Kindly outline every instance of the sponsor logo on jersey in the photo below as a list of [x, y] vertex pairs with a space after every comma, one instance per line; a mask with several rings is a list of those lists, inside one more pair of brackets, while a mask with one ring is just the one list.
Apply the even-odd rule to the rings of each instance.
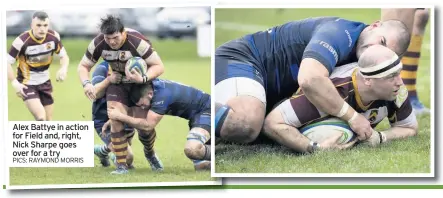
[[336, 51], [329, 43], [322, 41], [320, 41], [319, 44], [326, 48], [329, 52], [331, 52], [334, 57], [336, 64], [338, 61], [338, 55]]

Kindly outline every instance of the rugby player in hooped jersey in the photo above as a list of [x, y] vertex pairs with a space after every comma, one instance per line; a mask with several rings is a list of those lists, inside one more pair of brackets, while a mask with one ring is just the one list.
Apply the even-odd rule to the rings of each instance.
[[[12, 86], [19, 97], [23, 99], [26, 106], [37, 121], [47, 121], [52, 120], [54, 98], [52, 96], [53, 89], [50, 78], [49, 68], [52, 63], [54, 53], [59, 54], [61, 67], [56, 75], [56, 81], [64, 81], [67, 75], [69, 60], [68, 55], [60, 39], [60, 35], [56, 31], [49, 29], [49, 17], [46, 12], [38, 11], [32, 15], [31, 29], [23, 33], [14, 40], [7, 56], [8, 61], [7, 65], [8, 73], [8, 78], [11, 82]], [[18, 60], [17, 78], [15, 77], [12, 66]]]
[[[418, 124], [412, 107], [407, 96], [408, 92], [401, 79], [400, 74], [402, 67], [401, 59], [393, 51], [386, 47], [380, 45], [376, 45], [368, 48], [361, 56], [357, 64], [353, 63], [337, 68], [331, 75], [331, 79], [341, 97], [354, 109], [368, 120], [373, 128], [385, 118], [388, 118], [392, 128], [382, 132], [373, 132], [371, 137], [363, 142], [373, 146], [385, 143], [391, 140], [403, 138], [416, 135], [418, 130]], [[268, 114], [264, 124], [264, 132], [268, 137], [285, 146], [299, 152], [310, 153], [318, 149], [345, 149], [351, 147], [358, 139], [347, 144], [339, 145], [336, 141], [342, 136], [331, 137], [323, 142], [313, 142], [299, 132], [298, 128], [300, 128], [314, 122], [331, 116], [315, 107], [307, 98], [302, 90], [284, 101]]]
[[[230, 141], [244, 143], [253, 142], [261, 131], [265, 117], [279, 101], [290, 96], [300, 87], [312, 103], [320, 109], [345, 121], [349, 122], [350, 126], [357, 134], [360, 141], [369, 138], [372, 134], [370, 123], [352, 108], [345, 112], [341, 111], [347, 105], [337, 92], [329, 79], [331, 73], [338, 66], [357, 61], [360, 56], [369, 46], [378, 44], [386, 46], [400, 55], [404, 53], [408, 47], [410, 35], [406, 27], [402, 22], [394, 20], [378, 21], [368, 25], [362, 23], [334, 17], [320, 17], [294, 21], [262, 31], [247, 35], [241, 38], [230, 41], [217, 48], [215, 55], [215, 136]], [[356, 119], [350, 119], [355, 115]]]
[[[107, 107], [116, 109], [124, 114], [128, 114], [129, 108], [135, 105], [129, 99], [129, 91], [134, 83], [144, 84], [158, 77], [164, 72], [164, 67], [162, 62], [156, 51], [152, 47], [150, 41], [137, 31], [124, 27], [120, 19], [111, 15], [109, 15], [101, 20], [100, 29], [101, 33], [92, 40], [87, 49], [85, 54], [78, 67], [79, 76], [83, 86], [85, 95], [91, 100], [96, 100], [94, 87], [89, 80], [89, 73], [91, 69], [97, 62], [101, 58], [109, 63], [114, 75], [119, 76], [116, 81], [111, 83], [106, 91], [106, 95]], [[126, 159], [128, 142], [125, 137], [124, 126], [122, 122], [111, 119], [111, 138], [113, 149], [116, 155], [118, 165], [116, 170], [111, 174], [123, 174], [128, 173]], [[145, 60], [148, 70], [144, 76], [132, 74], [125, 69], [125, 63], [132, 57], [140, 57]], [[144, 117], [146, 115], [139, 115]]]

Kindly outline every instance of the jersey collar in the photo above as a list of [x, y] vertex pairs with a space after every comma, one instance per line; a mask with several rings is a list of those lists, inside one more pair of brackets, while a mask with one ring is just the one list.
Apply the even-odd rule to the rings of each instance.
[[36, 38], [33, 34], [32, 30], [29, 30], [28, 32], [31, 38], [32, 39], [36, 42], [40, 44], [44, 43], [43, 42], [46, 38], [47, 34], [41, 39], [40, 40]]

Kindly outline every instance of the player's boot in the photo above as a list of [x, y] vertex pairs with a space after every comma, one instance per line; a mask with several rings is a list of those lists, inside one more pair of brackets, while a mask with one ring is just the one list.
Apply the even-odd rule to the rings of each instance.
[[157, 154], [153, 154], [155, 155], [151, 157], [147, 157], [147, 159], [150, 165], [152, 170], [157, 172], [159, 171], [163, 171], [163, 165], [161, 161], [158, 157]]
[[111, 174], [119, 175], [123, 174], [127, 174], [129, 172], [126, 166], [122, 165], [121, 165], [119, 166], [118, 166], [116, 170], [111, 172]]
[[[108, 154], [110, 155], [110, 159], [114, 164], [116, 167], [118, 166], [117, 161], [115, 156], [116, 155], [112, 153]], [[129, 170], [135, 169], [135, 166], [133, 164], [129, 164], [127, 168]]]
[[132, 170], [136, 168], [135, 167], [133, 164], [129, 164], [131, 165], [128, 165], [128, 170]]
[[211, 169], [211, 161], [205, 160], [193, 160], [195, 171], [207, 171]]
[[102, 145], [95, 145], [94, 148], [94, 154], [99, 158], [100, 162], [104, 168], [105, 167], [111, 166], [110, 165], [109, 158], [109, 155], [104, 155], [100, 152], [101, 150]]
[[428, 114], [430, 113], [430, 109], [424, 106], [418, 99], [414, 98], [410, 98], [410, 101], [412, 106], [414, 110], [416, 115]]

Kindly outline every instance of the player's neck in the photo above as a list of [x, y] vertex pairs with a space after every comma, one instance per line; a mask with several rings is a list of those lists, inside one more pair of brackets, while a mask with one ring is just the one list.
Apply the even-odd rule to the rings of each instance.
[[33, 37], [38, 40], [42, 40], [44, 38], [40, 37], [39, 37], [35, 34], [34, 33], [32, 29], [30, 30], [32, 31], [30, 31]]

